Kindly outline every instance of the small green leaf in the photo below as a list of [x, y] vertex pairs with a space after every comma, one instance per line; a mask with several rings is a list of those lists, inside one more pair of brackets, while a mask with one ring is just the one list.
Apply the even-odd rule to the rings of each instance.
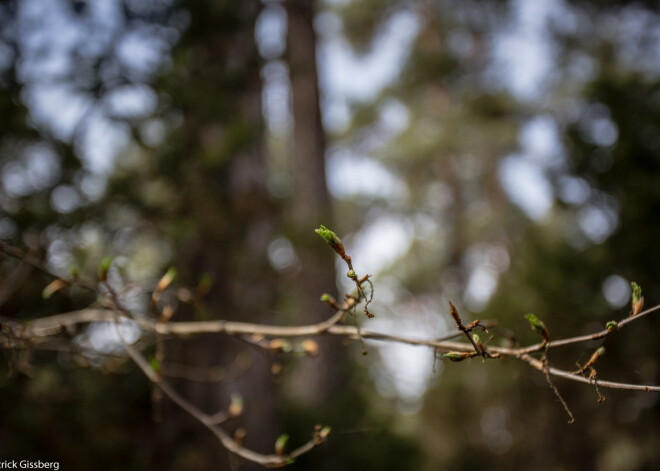
[[632, 290], [632, 303], [635, 304], [639, 302], [642, 298], [642, 290], [640, 286], [635, 282], [634, 281], [630, 283]]
[[340, 257], [344, 258], [346, 256], [344, 247], [342, 242], [336, 234], [322, 225], [314, 231], [327, 242]]
[[642, 291], [640, 286], [636, 282], [631, 282], [632, 294], [632, 298], [631, 303], [632, 307], [632, 311], [631, 315], [634, 316], [641, 312], [643, 308], [644, 304], [644, 298], [642, 295]]
[[112, 258], [109, 256], [107, 256], [103, 258], [100, 263], [100, 268], [107, 271], [109, 268], [112, 262]]
[[615, 321], [613, 320], [606, 323], [606, 327], [609, 332], [613, 332], [618, 330], [618, 323]]
[[99, 265], [98, 276], [101, 281], [105, 281], [106, 280], [108, 271], [112, 263], [112, 258], [109, 256], [105, 256], [101, 261]]
[[284, 450], [287, 443], [289, 439], [289, 435], [287, 434], [281, 434], [277, 439], [275, 443], [275, 453], [280, 456], [284, 454]]
[[532, 329], [536, 332], [543, 336], [545, 340], [549, 340], [549, 332], [547, 328], [543, 322], [535, 315], [531, 313], [525, 315], [525, 317], [528, 321]]
[[472, 334], [472, 337], [475, 343], [480, 343], [480, 338], [478, 334]]
[[524, 316], [529, 322], [533, 328], [543, 328], [544, 324], [539, 320], [537, 316], [531, 313], [529, 313]]
[[450, 352], [443, 354], [443, 358], [449, 359], [451, 361], [458, 362], [463, 361], [466, 357], [463, 353], [459, 352]]
[[327, 438], [329, 435], [331, 431], [331, 427], [329, 426], [324, 426], [319, 433], [319, 436], [323, 439]]
[[326, 227], [322, 225], [317, 229], [315, 229], [315, 232], [321, 237], [329, 244], [331, 245], [337, 243], [338, 238], [336, 234], [332, 231], [326, 228]]
[[150, 365], [153, 370], [157, 373], [160, 373], [161, 368], [161, 364], [160, 363], [156, 357], [152, 356], [150, 359]]

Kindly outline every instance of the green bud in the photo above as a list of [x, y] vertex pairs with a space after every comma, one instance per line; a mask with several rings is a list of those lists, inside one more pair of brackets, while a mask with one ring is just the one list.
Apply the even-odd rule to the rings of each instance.
[[613, 332], [618, 330], [618, 323], [615, 321], [613, 320], [606, 323], [606, 327], [609, 332]]
[[347, 273], [347, 277], [348, 277], [353, 280], [355, 280], [357, 277], [356, 273], [352, 270], [351, 270]]
[[532, 329], [536, 332], [543, 336], [544, 339], [547, 340], [549, 339], [549, 332], [547, 328], [543, 322], [535, 315], [531, 313], [525, 315], [525, 317], [529, 322]]
[[544, 324], [539, 320], [537, 316], [531, 313], [529, 313], [524, 316], [529, 322], [532, 327], [535, 328], [543, 328]]
[[595, 353], [599, 356], [603, 356], [605, 353], [605, 347], [602, 346], [598, 348]]
[[331, 245], [336, 244], [339, 239], [336, 234], [332, 231], [326, 228], [326, 227], [322, 225], [317, 229], [315, 229], [315, 232], [321, 237], [329, 244]]
[[636, 282], [631, 282], [632, 294], [632, 302], [631, 300], [632, 310], [631, 315], [634, 316], [641, 312], [643, 308], [644, 304], [644, 298], [642, 295], [642, 291], [640, 286]]
[[443, 358], [445, 358], [455, 362], [459, 362], [464, 360], [466, 357], [463, 353], [459, 352], [450, 352], [443, 354]]
[[319, 433], [319, 436], [323, 439], [327, 438], [331, 431], [331, 427], [329, 426], [324, 426]]
[[99, 265], [98, 276], [101, 281], [105, 281], [107, 277], [107, 274], [112, 262], [112, 258], [109, 256], [105, 256], [101, 261]]
[[153, 370], [157, 373], [160, 373], [161, 368], [161, 364], [160, 363], [156, 357], [152, 356], [150, 359], [150, 365]]
[[277, 439], [274, 447], [275, 449], [275, 453], [280, 456], [284, 454], [284, 450], [287, 443], [289, 439], [289, 435], [287, 434], [281, 434]]
[[329, 294], [325, 293], [321, 296], [320, 301], [323, 302], [329, 302], [331, 298]]
[[342, 258], [346, 257], [345, 249], [342, 242], [336, 234], [322, 225], [317, 229], [315, 229], [315, 232], [326, 241], [337, 254]]
[[480, 343], [480, 338], [478, 334], [472, 334], [472, 337], [475, 343]]
[[640, 286], [635, 282], [631, 282], [630, 284], [632, 289], [632, 303], [635, 304], [639, 302], [642, 298], [642, 290]]

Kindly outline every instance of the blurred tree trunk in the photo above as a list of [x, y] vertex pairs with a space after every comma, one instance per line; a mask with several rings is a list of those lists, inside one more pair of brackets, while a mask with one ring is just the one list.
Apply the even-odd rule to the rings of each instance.
[[[295, 241], [302, 267], [293, 278], [291, 285], [299, 322], [311, 323], [323, 320], [331, 314], [318, 300], [322, 293], [335, 291], [335, 276], [333, 254], [314, 236], [312, 230], [322, 224], [332, 227], [331, 206], [325, 178], [325, 138], [321, 117], [318, 78], [316, 63], [316, 39], [313, 27], [315, 2], [311, 0], [293, 0], [286, 3], [288, 22], [287, 54], [289, 64], [293, 103], [292, 167], [294, 188], [293, 197], [287, 211], [291, 234]], [[326, 401], [342, 381], [344, 350], [338, 339], [317, 338], [320, 348], [320, 356], [310, 359], [304, 359], [293, 378], [292, 394], [309, 406], [316, 406]]]
[[[174, 55], [174, 69], [164, 80], [174, 105], [181, 110], [183, 121], [159, 158], [179, 190], [179, 200], [170, 220], [170, 232], [175, 234], [176, 264], [182, 268], [184, 280], [194, 286], [202, 274], [209, 274], [214, 281], [203, 307], [187, 308], [188, 319], [218, 318], [267, 323], [266, 315], [274, 302], [272, 275], [267, 263], [267, 247], [272, 235], [273, 213], [266, 187], [261, 100], [260, 61], [254, 38], [254, 25], [262, 5], [258, 0], [240, 2], [187, 2], [191, 23]], [[260, 352], [249, 351], [252, 363], [248, 371], [236, 378], [216, 383], [181, 380], [175, 386], [188, 399], [206, 412], [213, 413], [227, 408], [232, 392], [241, 393], [245, 404], [244, 416], [231, 423], [244, 427], [247, 433], [243, 444], [258, 451], [271, 452], [275, 437], [270, 358]], [[225, 453], [208, 431], [171, 403], [164, 399], [153, 455], [153, 469], [217, 469], [228, 462]], [[237, 353], [246, 348], [239, 340], [225, 337], [210, 336], [186, 340], [167, 341], [164, 369], [170, 364], [204, 368], [219, 367], [231, 369], [237, 362]], [[258, 469], [249, 463], [240, 469]]]
[[288, 16], [288, 54], [293, 101], [293, 112], [294, 124], [292, 148], [292, 156], [294, 167], [295, 196], [291, 211], [294, 224], [303, 224], [316, 221], [322, 221], [330, 215], [330, 202], [325, 179], [325, 138], [321, 120], [320, 101], [316, 60], [316, 39], [313, 27], [315, 2], [311, 0], [292, 0], [286, 3]]

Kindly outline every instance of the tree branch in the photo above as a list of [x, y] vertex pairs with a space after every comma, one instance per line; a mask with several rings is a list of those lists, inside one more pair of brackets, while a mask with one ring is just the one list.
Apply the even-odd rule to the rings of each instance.
[[[18, 350], [54, 346], [52, 337], [79, 324], [109, 322], [113, 324], [127, 354], [154, 385], [180, 407], [211, 431], [228, 451], [247, 460], [269, 467], [285, 466], [304, 453], [323, 443], [330, 429], [316, 426], [311, 440], [287, 454], [262, 454], [246, 448], [217, 424], [234, 416], [230, 410], [208, 415], [178, 393], [165, 379], [158, 361], [153, 366], [139, 349], [125, 341], [118, 327], [119, 321], [127, 320], [136, 323], [145, 332], [153, 333], [157, 336], [189, 336], [199, 334], [224, 334], [250, 340], [244, 336], [253, 336], [255, 343], [261, 345], [257, 338], [272, 338], [271, 343], [278, 338], [291, 338], [330, 335], [361, 341], [365, 339], [433, 348], [433, 352], [453, 352], [457, 356], [449, 358], [459, 361], [481, 355], [484, 361], [508, 356], [515, 358], [543, 373], [556, 394], [561, 397], [550, 380], [551, 375], [574, 381], [610, 388], [635, 391], [660, 392], [660, 386], [633, 384], [596, 380], [594, 369], [589, 377], [581, 375], [585, 368], [572, 372], [549, 366], [546, 355], [549, 349], [601, 339], [618, 331], [630, 323], [660, 310], [659, 305], [638, 313], [641, 306], [619, 322], [609, 321], [606, 329], [590, 334], [549, 341], [546, 328], [543, 342], [519, 348], [509, 347], [486, 346], [469, 334], [475, 327], [485, 327], [476, 321], [465, 327], [451, 302], [450, 312], [460, 332], [439, 338], [426, 339], [366, 330], [359, 327], [339, 324], [364, 298], [366, 316], [373, 317], [367, 308], [373, 295], [373, 285], [368, 298], [360, 286], [367, 281], [370, 285], [369, 274], [359, 279], [352, 268], [351, 258], [346, 254], [342, 243], [334, 233], [321, 226], [317, 231], [349, 266], [348, 277], [355, 281], [358, 292], [356, 296], [347, 295], [341, 307], [328, 295], [324, 295], [321, 300], [335, 309], [335, 313], [325, 321], [301, 326], [281, 326], [219, 320], [194, 322], [169, 322], [174, 310], [168, 305], [158, 317], [158, 300], [171, 281], [173, 275], [163, 278], [152, 295], [151, 314], [159, 320], [135, 315], [121, 305], [118, 295], [105, 280], [105, 271], [100, 276], [101, 282], [99, 287], [80, 282], [75, 275], [71, 281], [63, 280], [49, 271], [40, 261], [0, 241], [0, 251], [19, 259], [22, 265], [35, 268], [49, 275], [62, 285], [77, 284], [95, 292], [103, 290], [110, 308], [89, 308], [31, 320], [25, 323], [6, 318], [0, 318], [0, 347]], [[470, 343], [450, 340], [464, 334]], [[530, 354], [542, 352], [541, 360]]]
[[[237, 336], [250, 335], [291, 338], [324, 335], [342, 336], [355, 340], [364, 339], [429, 347], [441, 351], [474, 352], [474, 346], [464, 342], [448, 341], [461, 333], [437, 339], [425, 339], [378, 332], [345, 325], [337, 325], [343, 317], [358, 301], [354, 298], [349, 297], [341, 308], [327, 320], [319, 323], [299, 326], [280, 326], [228, 321], [172, 322], [164, 323], [141, 317], [131, 319], [146, 331], [162, 335], [184, 336], [213, 333]], [[24, 325], [10, 321], [1, 324], [4, 333], [22, 340], [29, 340], [35, 337], [51, 336], [76, 324], [113, 321], [115, 314], [111, 309], [84, 309], [33, 320]], [[535, 344], [527, 347], [515, 348], [488, 346], [488, 352], [519, 359], [543, 373], [543, 363], [529, 354], [539, 351], [542, 344]], [[555, 348], [567, 345], [600, 339], [614, 332], [605, 330], [592, 334], [551, 341], [546, 344], [545, 348]], [[660, 392], [660, 386], [650, 385], [640, 385], [598, 380], [598, 385], [608, 388]], [[553, 367], [548, 367], [549, 374], [582, 383], [593, 384], [593, 381], [576, 374]], [[628, 317], [618, 322], [618, 330], [632, 322], [660, 310], [659, 304], [642, 312], [633, 317]]]

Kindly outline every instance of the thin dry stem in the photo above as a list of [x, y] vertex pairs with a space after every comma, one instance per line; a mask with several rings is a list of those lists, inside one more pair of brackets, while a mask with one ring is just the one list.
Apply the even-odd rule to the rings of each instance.
[[[314, 324], [298, 326], [279, 326], [225, 321], [179, 322], [159, 323], [149, 319], [137, 317], [133, 320], [146, 331], [162, 335], [187, 336], [198, 334], [213, 333], [232, 335], [262, 335], [268, 337], [302, 337], [320, 335], [340, 336], [356, 340], [361, 337], [367, 340], [381, 341], [436, 348], [438, 352], [458, 351], [463, 352], [474, 351], [474, 346], [464, 342], [448, 341], [457, 334], [437, 339], [425, 339], [378, 332], [350, 326], [337, 324], [356, 301], [349, 297], [342, 308], [326, 321]], [[113, 320], [113, 312], [108, 309], [85, 309], [32, 320], [25, 326], [15, 322], [8, 321], [2, 324], [5, 337], [2, 345], [11, 349], [18, 341], [31, 341], [36, 338], [55, 335], [65, 329], [78, 324], [97, 322], [108, 322]], [[488, 351], [492, 354], [517, 358], [541, 372], [543, 368], [541, 362], [529, 354], [538, 351], [539, 343], [528, 347], [517, 348], [489, 346]], [[617, 389], [660, 392], [660, 386], [652, 385], [642, 385], [599, 380], [598, 386]], [[548, 349], [571, 344], [589, 341], [603, 337], [602, 332], [594, 334], [547, 342]], [[578, 374], [548, 366], [548, 374], [579, 382], [590, 384], [589, 380]], [[619, 323], [620, 327], [660, 309], [660, 305], [651, 308], [633, 317]]]

